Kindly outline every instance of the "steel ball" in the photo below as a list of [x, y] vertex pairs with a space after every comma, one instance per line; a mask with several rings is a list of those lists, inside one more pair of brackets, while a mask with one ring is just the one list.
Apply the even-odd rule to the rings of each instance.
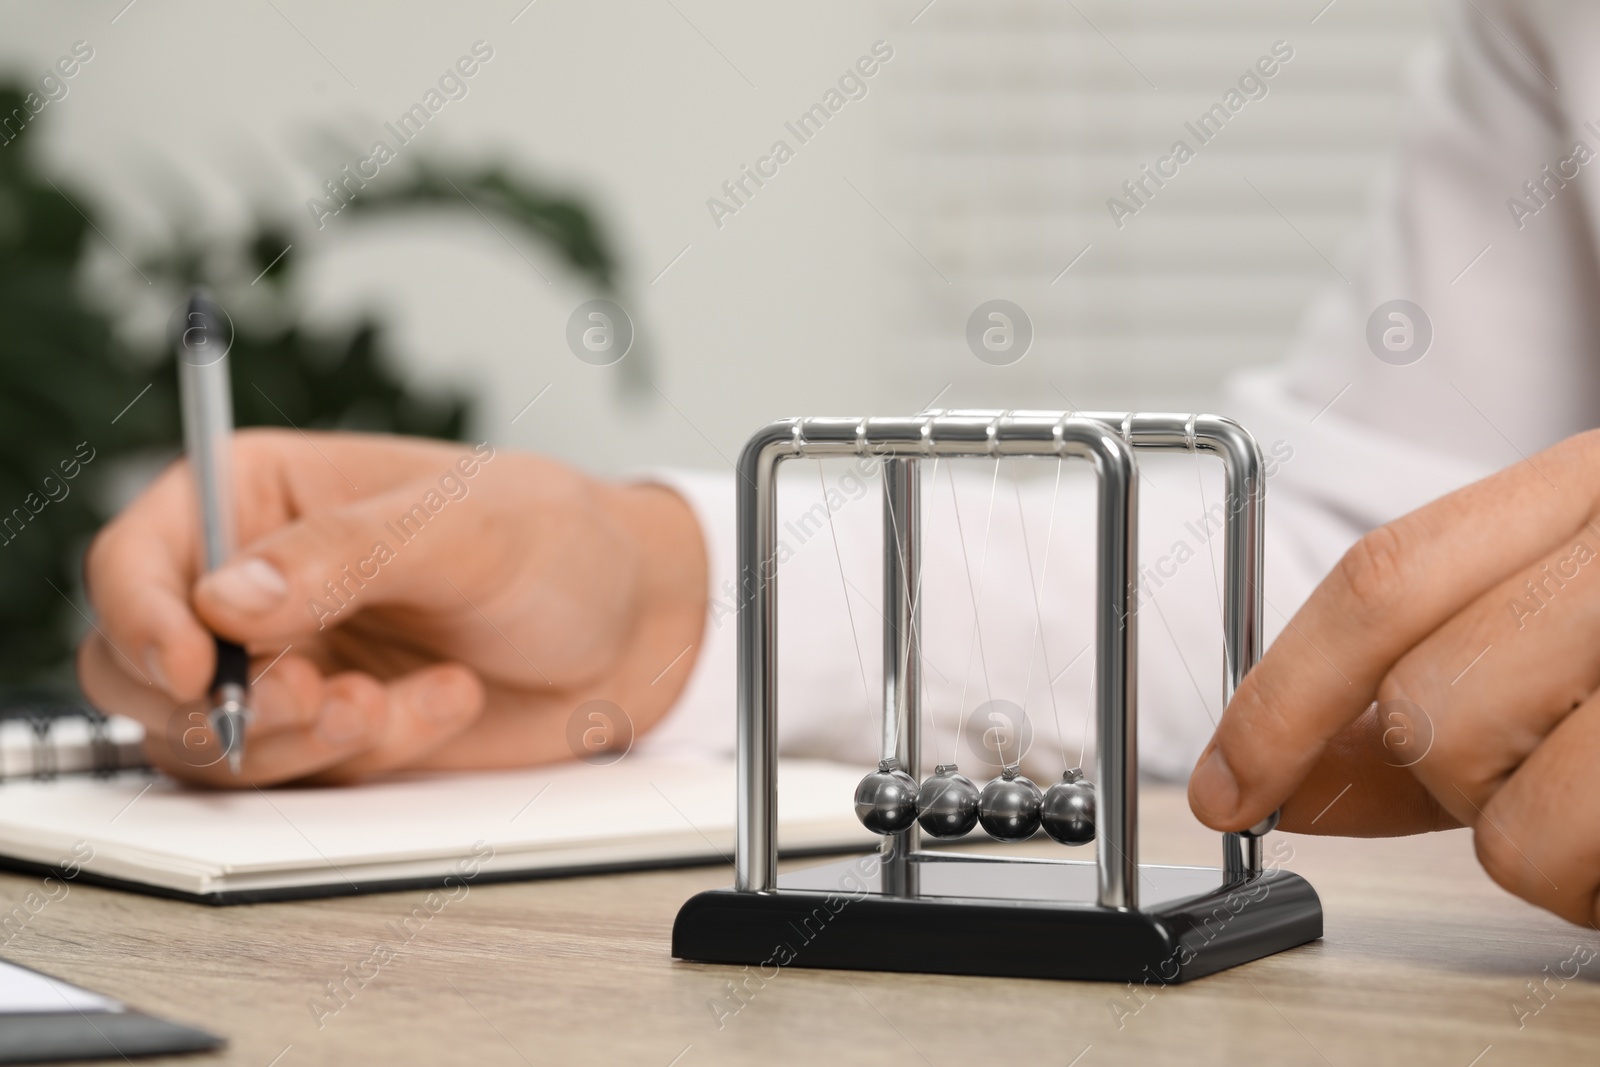
[[1016, 767], [1006, 768], [1002, 776], [989, 782], [982, 791], [979, 804], [979, 822], [989, 835], [1000, 840], [1022, 840], [1030, 837], [1039, 829], [1040, 821], [1041, 793], [1037, 785], [1029, 779], [1018, 774]]
[[1094, 840], [1096, 806], [1094, 786], [1082, 778], [1081, 772], [1074, 769], [1066, 772], [1062, 780], [1054, 784], [1045, 792], [1041, 807], [1041, 824], [1047, 835], [1057, 842], [1068, 845], [1082, 845]]
[[977, 823], [979, 816], [980, 790], [972, 781], [959, 773], [955, 764], [937, 766], [934, 774], [923, 783], [917, 795], [918, 822], [930, 836], [943, 839], [959, 838], [970, 832]]
[[908, 830], [916, 822], [918, 782], [891, 760], [879, 764], [879, 769], [865, 776], [858, 785], [854, 797], [855, 811], [858, 818], [867, 829], [878, 834], [889, 835]]

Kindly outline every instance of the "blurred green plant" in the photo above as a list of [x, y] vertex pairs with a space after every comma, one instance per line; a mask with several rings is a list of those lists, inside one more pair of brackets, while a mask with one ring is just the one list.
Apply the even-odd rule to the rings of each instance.
[[[45, 176], [29, 153], [36, 121], [0, 148], [0, 684], [10, 698], [70, 696], [72, 646], [89, 622], [80, 603], [79, 574], [82, 550], [106, 518], [107, 480], [131, 458], [172, 455], [181, 447], [175, 364], [169, 350], [120, 341], [112, 310], [84, 290], [85, 262], [96, 244], [110, 245], [85, 194]], [[207, 284], [234, 319], [233, 398], [237, 425], [353, 429], [459, 439], [469, 425], [470, 401], [461, 395], [413, 391], [394, 373], [381, 322], [369, 315], [340, 333], [314, 330], [300, 321], [291, 286], [300, 246], [314, 231], [287, 205], [259, 209], [249, 231], [221, 236], [201, 230], [183, 204], [174, 204], [160, 248], [131, 251], [130, 264], [176, 307], [193, 284]], [[577, 277], [603, 293], [613, 291], [616, 263], [591, 210], [581, 201], [540, 188], [526, 178], [497, 168], [463, 172], [427, 163], [408, 175], [396, 173], [349, 204], [350, 215], [450, 210], [497, 216], [540, 244]], [[0, 83], [0, 116], [22, 107], [23, 90]], [[63, 463], [79, 463], [71, 480]]]

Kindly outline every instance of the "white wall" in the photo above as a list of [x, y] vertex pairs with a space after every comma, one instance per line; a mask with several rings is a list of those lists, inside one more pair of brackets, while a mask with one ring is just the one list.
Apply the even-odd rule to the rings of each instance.
[[[913, 411], [948, 386], [940, 402], [1064, 406], [1056, 387], [1080, 405], [1204, 405], [1227, 369], [1281, 353], [1307, 294], [1322, 281], [1392, 131], [1399, 62], [1424, 29], [1419, 0], [1312, 2], [1133, 0], [872, 3], [739, 4], [716, 0], [624, 0], [601, 3], [318, 4], [305, 0], [216, 4], [113, 0], [88, 4], [8, 3], [0, 25], [0, 64], [33, 75], [81, 37], [97, 49], [63, 101], [49, 106], [43, 140], [51, 167], [113, 211], [108, 237], [137, 246], [173, 167], [192, 180], [196, 217], [226, 226], [251, 188], [301, 203], [326, 177], [310, 164], [309, 131], [329, 128], [365, 142], [481, 38], [496, 55], [410, 149], [468, 160], [511, 159], [591, 195], [617, 237], [660, 392], [633, 408], [618, 403], [617, 370], [580, 364], [564, 347], [565, 319], [584, 294], [569, 284], [546, 284], [494, 231], [464, 212], [423, 225], [343, 224], [305, 235], [307, 302], [330, 320], [371, 305], [392, 313], [410, 371], [421, 381], [465, 380], [483, 396], [479, 434], [616, 469], [661, 462], [719, 465], [760, 422], [785, 414]], [[1103, 202], [1278, 38], [1292, 42], [1296, 58], [1172, 186], [1119, 232]], [[962, 331], [972, 306], [995, 295], [1021, 303], [1038, 327], [1034, 350], [1013, 368], [986, 367], [967, 352]], [[783, 128], [881, 38], [895, 55], [813, 142], [799, 146]], [[782, 136], [796, 157], [719, 230], [704, 202]], [[107, 300], [155, 301], [112, 252], [101, 250]], [[547, 383], [551, 391], [513, 426], [510, 419]], [[1049, 282], [1086, 244], [1094, 246], [1065, 278]]]

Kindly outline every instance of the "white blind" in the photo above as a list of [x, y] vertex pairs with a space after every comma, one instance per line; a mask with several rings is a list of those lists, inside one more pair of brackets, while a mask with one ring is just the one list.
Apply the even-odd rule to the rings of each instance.
[[[1303, 308], [1318, 286], [1340, 278], [1334, 267], [1396, 133], [1405, 61], [1430, 29], [1422, 0], [1121, 0], [1010, 0], [978, 4], [939, 0], [894, 39], [904, 63], [880, 104], [884, 167], [861, 190], [890, 222], [877, 230], [891, 268], [884, 297], [889, 374], [928, 393], [954, 383], [942, 403], [1063, 403], [1053, 384], [1076, 404], [1149, 406], [1204, 400], [1231, 368], [1280, 358]], [[1030, 355], [1011, 368], [986, 367], [967, 350], [963, 327], [974, 306], [991, 297], [1013, 300], [1031, 315], [1036, 335]], [[1186, 127], [1227, 95], [1280, 40], [1294, 54], [1233, 114], [1207, 145]], [[1106, 207], [1111, 196], [1133, 205], [1121, 188], [1181, 139], [1197, 152], [1118, 230]]]

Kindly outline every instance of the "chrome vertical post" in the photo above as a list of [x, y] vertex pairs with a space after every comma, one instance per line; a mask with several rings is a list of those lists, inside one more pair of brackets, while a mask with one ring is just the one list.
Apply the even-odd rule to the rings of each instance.
[[[916, 780], [921, 781], [920, 743], [921, 695], [919, 594], [921, 587], [921, 539], [919, 467], [916, 458], [890, 458], [883, 461], [883, 527], [882, 580], [884, 624], [882, 630], [883, 678], [883, 759], [892, 759]], [[901, 892], [912, 892], [909, 857], [919, 850], [919, 827], [915, 825], [884, 840], [886, 888], [895, 883]]]
[[1097, 778], [1096, 782], [1098, 902], [1103, 907], [1137, 909], [1139, 890], [1138, 841], [1137, 684], [1137, 464], [1130, 447], [1105, 426], [1073, 418], [1062, 423], [1064, 443], [1070, 449], [1075, 430], [1083, 439], [1079, 452], [1092, 459], [1098, 476], [1098, 527], [1096, 545], [1096, 668]]
[[[1195, 416], [1191, 421], [1196, 449], [1219, 456], [1224, 463], [1226, 504], [1224, 538], [1226, 586], [1224, 593], [1224, 626], [1227, 654], [1224, 699], [1226, 705], [1251, 669], [1259, 662], [1263, 649], [1262, 613], [1264, 566], [1263, 545], [1265, 490], [1264, 465], [1257, 441], [1234, 421], [1214, 416]], [[1261, 833], [1245, 835], [1224, 834], [1224, 871], [1229, 875], [1255, 876], [1262, 872]]]
[[735, 890], [766, 893], [776, 889], [777, 707], [776, 473], [780, 458], [794, 453], [797, 424], [773, 423], [754, 435], [742, 450], [737, 464], [736, 539], [739, 568], [737, 598], [738, 681], [737, 736], [737, 808], [735, 854]]

